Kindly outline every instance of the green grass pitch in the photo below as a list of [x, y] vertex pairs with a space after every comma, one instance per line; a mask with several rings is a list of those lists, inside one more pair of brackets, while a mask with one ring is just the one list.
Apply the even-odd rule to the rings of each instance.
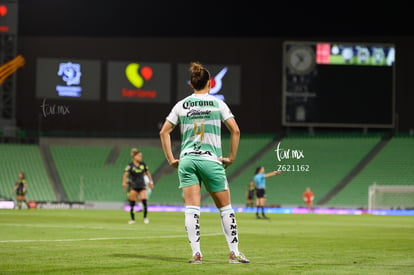
[[149, 212], [150, 224], [143, 224], [141, 212], [136, 213], [137, 224], [128, 225], [129, 213], [121, 210], [67, 210], [23, 209], [21, 210], [0, 210], [0, 274], [186, 274], [385, 274], [414, 274], [414, 216], [338, 215], [306, 214], [269, 214], [271, 220], [256, 220], [253, 213], [237, 213], [240, 250], [251, 260], [250, 264], [227, 264], [228, 248], [223, 235], [218, 213], [201, 212], [201, 245], [204, 256], [202, 265], [187, 264], [191, 254], [184, 227], [184, 214], [175, 212]]

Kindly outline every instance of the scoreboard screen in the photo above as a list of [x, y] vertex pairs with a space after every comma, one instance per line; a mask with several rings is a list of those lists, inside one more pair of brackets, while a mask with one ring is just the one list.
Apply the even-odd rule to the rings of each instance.
[[282, 122], [284, 126], [348, 127], [375, 128], [394, 128], [395, 98], [395, 46], [391, 44], [321, 42], [287, 41], [283, 46]]

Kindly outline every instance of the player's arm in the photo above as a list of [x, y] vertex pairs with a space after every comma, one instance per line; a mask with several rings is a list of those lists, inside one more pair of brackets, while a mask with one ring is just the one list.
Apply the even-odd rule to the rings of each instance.
[[172, 152], [171, 140], [171, 136], [170, 133], [174, 130], [175, 126], [175, 125], [170, 122], [171, 121], [166, 120], [163, 125], [159, 133], [163, 151], [168, 162], [170, 166], [177, 168], [179, 160], [175, 158]]
[[233, 116], [230, 118], [224, 121], [225, 126], [226, 126], [230, 133], [230, 150], [228, 156], [229, 157], [224, 157], [220, 159], [224, 164], [225, 166], [226, 167], [230, 165], [236, 160], [240, 138], [240, 130], [236, 121]]
[[281, 171], [277, 170], [278, 171], [273, 171], [265, 174], [265, 178], [271, 177], [274, 176], [281, 174]]
[[145, 173], [145, 174], [149, 179], [149, 183], [148, 187], [151, 189], [155, 188], [154, 187], [154, 184], [152, 176], [149, 170], [148, 169]]
[[123, 175], [122, 182], [122, 186], [125, 192], [126, 190], [127, 192], [128, 182], [127, 184], [129, 172], [127, 171], [125, 171]]

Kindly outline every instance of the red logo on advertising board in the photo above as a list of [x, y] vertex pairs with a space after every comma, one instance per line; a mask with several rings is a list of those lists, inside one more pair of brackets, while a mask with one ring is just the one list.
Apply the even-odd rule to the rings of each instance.
[[[0, 5], [0, 17], [3, 17], [7, 15], [8, 9], [6, 5]], [[9, 26], [5, 25], [0, 25], [0, 32], [6, 33], [9, 32]]]
[[152, 68], [148, 66], [144, 66], [140, 69], [141, 65], [137, 63], [131, 63], [125, 67], [125, 75], [128, 80], [136, 89], [122, 88], [122, 97], [127, 97], [150, 98], [154, 98], [157, 96], [157, 92], [154, 90], [145, 90], [141, 89], [145, 82], [149, 81], [153, 76], [153, 72]]
[[0, 5], [0, 16], [2, 17], [6, 15], [8, 11], [7, 6], [5, 5]]

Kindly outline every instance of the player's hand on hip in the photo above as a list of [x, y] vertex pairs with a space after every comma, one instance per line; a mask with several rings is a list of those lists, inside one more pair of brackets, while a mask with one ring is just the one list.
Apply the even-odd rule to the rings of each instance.
[[225, 168], [226, 168], [233, 163], [233, 160], [227, 157], [223, 157], [218, 159], [223, 163], [224, 167]]
[[177, 159], [173, 159], [175, 160], [169, 161], [169, 165], [175, 168], [178, 168], [179, 162], [179, 160]]

